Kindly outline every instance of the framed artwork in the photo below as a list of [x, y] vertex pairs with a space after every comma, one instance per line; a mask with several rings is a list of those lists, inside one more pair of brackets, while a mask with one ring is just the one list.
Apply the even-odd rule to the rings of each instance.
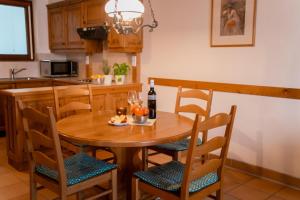
[[211, 9], [211, 40], [210, 42], [212, 47], [219, 47], [250, 46], [254, 46], [255, 40], [255, 32], [256, 10], [256, 0], [212, 0]]

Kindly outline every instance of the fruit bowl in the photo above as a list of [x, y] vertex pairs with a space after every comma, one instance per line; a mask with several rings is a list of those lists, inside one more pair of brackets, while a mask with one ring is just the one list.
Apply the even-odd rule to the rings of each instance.
[[147, 122], [148, 116], [147, 115], [145, 116], [132, 115], [134, 122], [139, 124], [143, 124]]

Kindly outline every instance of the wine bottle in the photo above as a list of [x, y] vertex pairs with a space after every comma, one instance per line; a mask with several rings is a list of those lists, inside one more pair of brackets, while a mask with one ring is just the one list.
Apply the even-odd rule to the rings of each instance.
[[156, 93], [154, 89], [154, 80], [150, 80], [150, 89], [148, 93], [148, 103], [149, 115], [149, 119], [156, 119]]

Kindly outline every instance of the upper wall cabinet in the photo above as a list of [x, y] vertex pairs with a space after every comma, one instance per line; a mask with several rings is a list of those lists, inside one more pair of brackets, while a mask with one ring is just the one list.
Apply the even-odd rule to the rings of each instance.
[[65, 18], [64, 9], [63, 7], [54, 7], [52, 8], [48, 8], [48, 15], [49, 35], [49, 39], [50, 49], [53, 50], [60, 49], [64, 49], [66, 46], [66, 34], [64, 18]]
[[109, 50], [112, 51], [118, 52], [133, 53], [141, 52], [143, 47], [142, 31], [137, 34], [123, 35], [117, 34], [115, 30], [113, 29], [112, 28], [109, 32], [108, 36], [107, 45]]
[[89, 27], [103, 25], [105, 24], [105, 14], [104, 9], [106, 1], [102, 0], [86, 0], [84, 4], [84, 8], [83, 25], [85, 27]]
[[[50, 47], [51, 51], [56, 52], [81, 51], [79, 52], [94, 53], [102, 50], [102, 42], [98, 41], [94, 41], [82, 40], [77, 33], [77, 28], [84, 27], [101, 26], [105, 24], [106, 16], [104, 9], [106, 0], [67, 0], [48, 5], [49, 40]], [[112, 28], [108, 33], [107, 46], [108, 50], [116, 52], [125, 52], [130, 53], [141, 52], [143, 47], [142, 38], [142, 33], [126, 36], [117, 34]]]
[[57, 52], [67, 50], [76, 50], [83, 51], [84, 47], [84, 41], [80, 39], [79, 35], [77, 33], [77, 28], [80, 28], [82, 25], [82, 5], [81, 1], [72, 2], [68, 1], [68, 3], [64, 2], [53, 3], [55, 4], [48, 5], [48, 14], [49, 36], [49, 43], [51, 51]]
[[66, 30], [67, 36], [67, 47], [71, 49], [80, 49], [84, 48], [84, 42], [79, 36], [77, 32], [77, 28], [80, 28], [82, 25], [82, 4], [80, 3], [75, 3], [77, 4], [72, 4], [67, 6], [65, 9], [67, 24], [65, 25], [67, 28], [67, 32]]

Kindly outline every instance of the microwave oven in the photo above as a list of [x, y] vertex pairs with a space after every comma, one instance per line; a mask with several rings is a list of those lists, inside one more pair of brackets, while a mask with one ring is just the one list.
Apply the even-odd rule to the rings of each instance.
[[47, 60], [43, 60], [41, 61], [40, 62], [40, 70], [41, 76], [46, 77], [77, 77], [78, 75], [78, 63], [73, 61], [59, 61]]

